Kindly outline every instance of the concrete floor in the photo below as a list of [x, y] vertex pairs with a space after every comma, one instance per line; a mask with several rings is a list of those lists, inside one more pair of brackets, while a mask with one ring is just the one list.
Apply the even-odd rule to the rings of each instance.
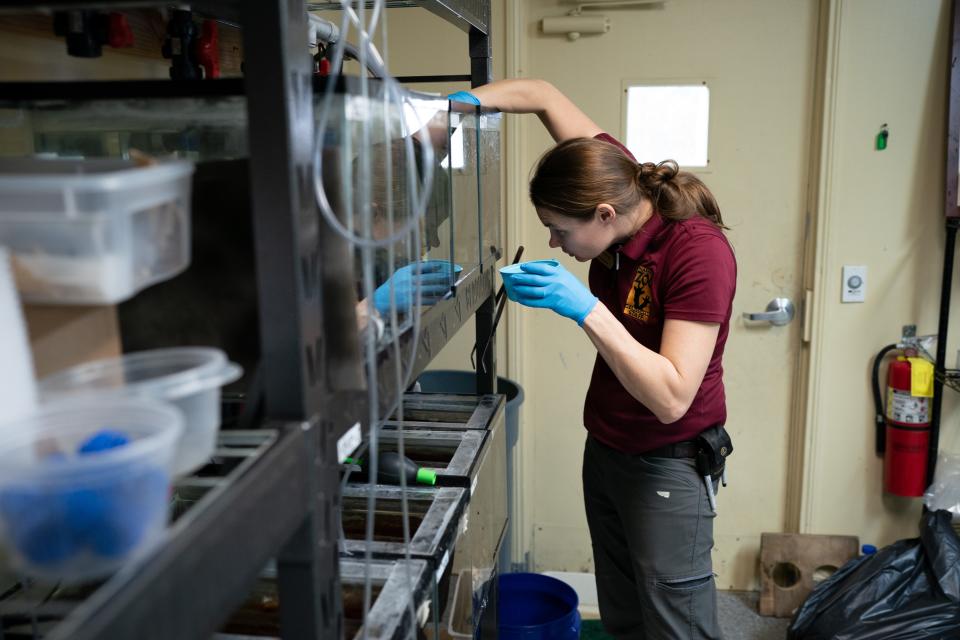
[[[718, 596], [718, 616], [725, 640], [785, 640], [789, 619], [762, 617], [757, 613], [758, 593], [741, 591], [719, 591]], [[593, 640], [605, 640], [611, 637], [599, 631], [596, 620], [592, 624], [588, 623], [581, 637]]]
[[718, 591], [718, 613], [725, 640], [784, 640], [790, 620], [784, 619], [760, 616], [757, 612], [757, 606], [759, 598], [759, 592], [731, 591]]

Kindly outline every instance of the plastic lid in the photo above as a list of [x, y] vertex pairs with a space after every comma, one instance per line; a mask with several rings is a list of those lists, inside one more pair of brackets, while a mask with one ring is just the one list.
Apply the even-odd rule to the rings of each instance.
[[[146, 398], [83, 399], [67, 400], [46, 405], [27, 418], [6, 424], [6, 432], [0, 440], [0, 486], [11, 480], [34, 482], [76, 480], [79, 474], [128, 473], [131, 465], [138, 466], [164, 455], [165, 450], [171, 450], [184, 429], [182, 412], [167, 404]], [[130, 441], [125, 445], [94, 452], [76, 453], [76, 449], [92, 435], [102, 431], [105, 425], [119, 425], [111, 429], [121, 430]], [[56, 465], [38, 464], [44, 458], [40, 445], [60, 454], [64, 461]]]
[[70, 187], [93, 191], [127, 191], [153, 185], [158, 182], [192, 174], [194, 170], [194, 163], [187, 160], [162, 160], [147, 166], [141, 166], [132, 161], [115, 158], [89, 158], [79, 159], [53, 158], [11, 158], [0, 158], [0, 189], [6, 192], [27, 192], [55, 185], [59, 188]]
[[416, 480], [418, 483], [430, 485], [435, 485], [437, 476], [436, 472], [434, 470], [426, 468], [418, 468], [416, 475]]
[[222, 350], [205, 347], [179, 347], [136, 352], [117, 358], [103, 359], [79, 365], [54, 374], [41, 381], [39, 386], [42, 394], [48, 396], [56, 396], [89, 392], [125, 395], [130, 392], [154, 395], [171, 400], [232, 382], [240, 377], [243, 369], [228, 361]]
[[873, 554], [877, 552], [877, 547], [873, 545], [869, 544], [864, 544], [861, 548], [862, 554], [866, 555]]

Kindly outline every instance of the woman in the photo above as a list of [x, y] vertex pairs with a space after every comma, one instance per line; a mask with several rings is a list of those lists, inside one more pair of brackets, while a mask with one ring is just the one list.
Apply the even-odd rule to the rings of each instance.
[[[599, 351], [583, 411], [587, 435], [583, 467], [585, 506], [593, 547], [601, 617], [607, 632], [619, 638], [720, 638], [710, 552], [713, 545], [712, 491], [697, 468], [696, 455], [703, 450], [702, 434], [721, 434], [726, 415], [721, 360], [727, 336], [736, 279], [736, 265], [717, 203], [702, 181], [671, 162], [638, 164], [628, 150], [601, 129], [557, 89], [543, 81], [517, 79], [493, 83], [451, 97], [514, 113], [536, 113], [558, 144], [539, 160], [529, 191], [540, 220], [550, 232], [549, 245], [580, 261], [590, 261], [589, 288], [561, 266], [525, 264], [512, 298], [526, 306], [548, 308], [577, 322]], [[708, 477], [720, 471], [718, 466], [709, 467]]]

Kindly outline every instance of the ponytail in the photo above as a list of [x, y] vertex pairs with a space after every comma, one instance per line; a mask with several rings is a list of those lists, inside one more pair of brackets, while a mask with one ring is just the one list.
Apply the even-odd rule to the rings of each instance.
[[719, 207], [713, 195], [702, 181], [690, 172], [680, 171], [678, 163], [671, 159], [656, 164], [647, 162], [638, 164], [635, 174], [638, 188], [644, 196], [651, 201], [655, 210], [666, 219], [675, 221], [686, 219], [698, 214], [709, 220], [721, 229], [727, 229], [723, 222]]
[[574, 218], [587, 219], [593, 216], [596, 206], [600, 203], [610, 203], [618, 213], [634, 210], [644, 198], [651, 202], [655, 211], [669, 221], [683, 220], [700, 214], [720, 228], [725, 229], [719, 207], [709, 189], [692, 173], [681, 171], [674, 159], [656, 163], [636, 163], [618, 147], [608, 142], [591, 138], [577, 138], [564, 141], [545, 153], [538, 162], [530, 183], [530, 198], [535, 206]]

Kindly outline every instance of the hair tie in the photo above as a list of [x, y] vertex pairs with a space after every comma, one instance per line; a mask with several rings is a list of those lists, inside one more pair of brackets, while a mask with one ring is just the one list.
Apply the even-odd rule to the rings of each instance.
[[[672, 180], [679, 172], [679, 165], [675, 160], [670, 159], [659, 162], [656, 167], [661, 183]], [[660, 170], [665, 168], [665, 170]]]
[[652, 163], [648, 162], [638, 163], [636, 175], [638, 180], [641, 180], [656, 172], [657, 166]]

